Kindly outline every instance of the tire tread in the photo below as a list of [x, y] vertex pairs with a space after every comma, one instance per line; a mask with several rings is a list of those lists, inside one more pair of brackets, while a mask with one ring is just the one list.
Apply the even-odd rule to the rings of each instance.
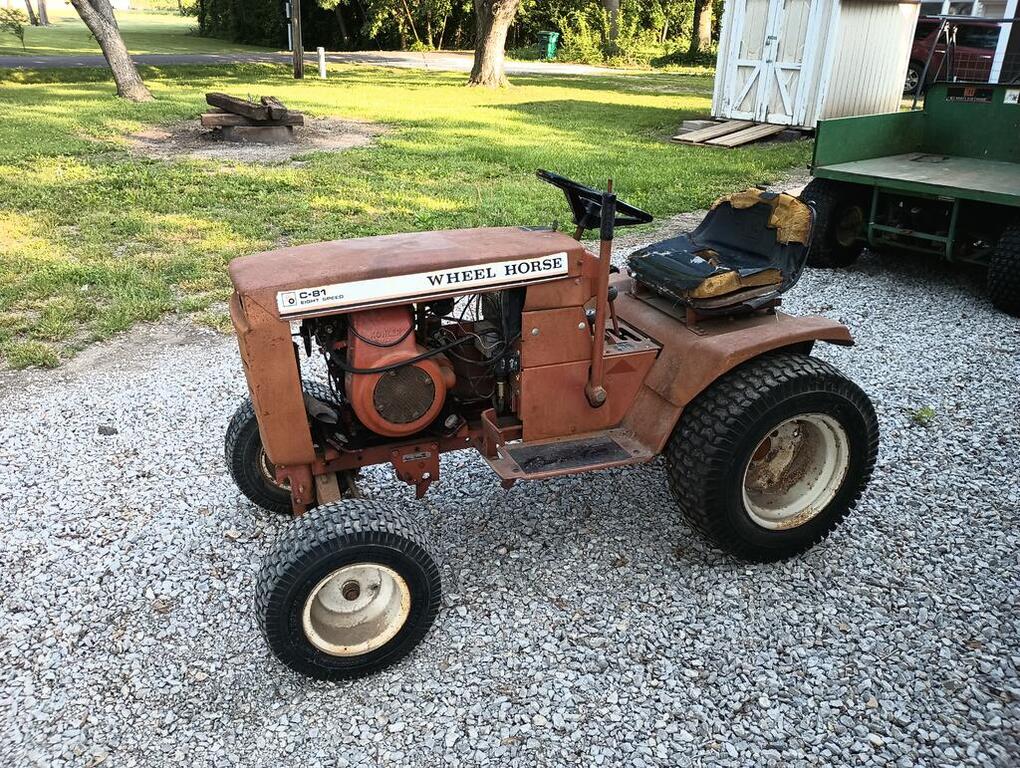
[[987, 282], [987, 291], [990, 299], [997, 308], [1011, 315], [1020, 316], [1020, 223], [1008, 226], [1001, 236], [989, 263]]
[[293, 664], [287, 657], [288, 638], [282, 630], [279, 613], [282, 603], [273, 597], [290, 592], [297, 587], [307, 565], [352, 544], [382, 546], [397, 549], [424, 566], [426, 578], [435, 587], [412, 641], [404, 643], [399, 653], [386, 658], [386, 667], [407, 655], [427, 632], [438, 612], [441, 596], [441, 581], [438, 567], [431, 555], [427, 536], [418, 522], [377, 500], [357, 498], [318, 507], [291, 522], [265, 555], [256, 580], [254, 607], [259, 630], [277, 657], [297, 671], [326, 679], [351, 679], [372, 673], [380, 667], [338, 671], [321, 675], [306, 667]]
[[693, 527], [727, 551], [741, 558], [760, 561], [772, 559], [736, 537], [722, 516], [714, 513], [721, 505], [718, 480], [739, 437], [745, 434], [758, 414], [777, 405], [794, 390], [798, 383], [809, 379], [817, 390], [849, 395], [872, 421], [871, 437], [868, 445], [864, 480], [856, 490], [845, 510], [833, 518], [831, 525], [793, 552], [783, 552], [783, 557], [794, 555], [824, 540], [858, 502], [877, 457], [878, 432], [873, 409], [866, 395], [831, 364], [807, 355], [789, 352], [774, 352], [754, 359], [729, 372], [702, 393], [683, 411], [679, 424], [667, 446], [666, 457], [670, 487], [685, 517]]

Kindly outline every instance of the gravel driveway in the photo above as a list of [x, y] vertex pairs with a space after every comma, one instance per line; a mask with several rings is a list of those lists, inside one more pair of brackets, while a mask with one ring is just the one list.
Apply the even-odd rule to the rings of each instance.
[[[849, 323], [860, 345], [848, 350], [821, 345], [817, 351], [863, 385], [877, 404], [883, 439], [877, 472], [857, 512], [824, 544], [788, 563], [758, 567], [736, 562], [705, 545], [677, 516], [660, 463], [501, 490], [493, 474], [474, 456], [448, 456], [425, 508], [443, 566], [446, 606], [421, 648], [398, 666], [369, 679], [336, 685], [309, 682], [277, 664], [256, 632], [251, 607], [255, 569], [268, 542], [285, 524], [243, 502], [222, 465], [222, 430], [245, 389], [234, 341], [179, 321], [144, 328], [84, 353], [56, 372], [0, 373], [0, 762], [5, 765], [389, 766], [541, 765], [1016, 765], [1020, 759], [1018, 571], [1020, 322], [994, 311], [983, 296], [980, 275], [911, 257], [865, 257], [852, 271], [808, 271], [785, 303], [793, 311], [822, 313]], [[403, 504], [412, 494], [385, 469], [367, 472], [369, 493]], [[928, 427], [913, 418], [922, 407], [934, 412]]]

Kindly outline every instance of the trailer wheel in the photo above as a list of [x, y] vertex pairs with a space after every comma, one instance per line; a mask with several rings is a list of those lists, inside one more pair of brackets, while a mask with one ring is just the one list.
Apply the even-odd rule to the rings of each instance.
[[987, 276], [987, 291], [992, 302], [998, 309], [1015, 316], [1020, 316], [1020, 224], [1013, 224], [1004, 231], [990, 260]]
[[858, 258], [864, 247], [864, 241], [859, 238], [867, 220], [864, 202], [861, 195], [851, 186], [824, 179], [813, 179], [802, 192], [799, 199], [810, 204], [814, 208], [815, 218], [807, 260], [808, 266], [821, 267], [848, 267]]
[[258, 626], [275, 656], [292, 670], [321, 680], [340, 680], [373, 673], [402, 659], [424, 638], [438, 611], [442, 591], [438, 567], [428, 552], [426, 538], [416, 523], [381, 503], [356, 498], [345, 503], [321, 506], [292, 522], [264, 558], [256, 586], [255, 607]]
[[829, 364], [806, 355], [782, 352], [763, 355], [730, 371], [701, 394], [685, 409], [667, 448], [666, 457], [671, 489], [688, 521], [729, 553], [751, 561], [775, 561], [798, 554], [826, 537], [856, 505], [872, 471], [877, 453], [878, 425], [868, 395]]
[[[233, 480], [241, 492], [253, 503], [266, 511], [287, 515], [292, 513], [290, 488], [288, 484], [276, 482], [275, 467], [264, 451], [251, 398], [247, 396], [231, 418], [225, 437], [225, 461]], [[320, 400], [333, 403], [334, 398], [328, 387], [316, 382], [303, 381], [302, 385], [305, 392]]]

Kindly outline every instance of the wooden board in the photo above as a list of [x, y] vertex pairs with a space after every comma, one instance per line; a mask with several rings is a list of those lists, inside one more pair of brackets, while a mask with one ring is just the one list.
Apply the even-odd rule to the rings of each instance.
[[269, 118], [273, 120], [280, 120], [286, 117], [288, 113], [287, 109], [277, 98], [270, 96], [263, 96], [260, 100], [261, 104], [267, 108], [268, 112]]
[[752, 121], [731, 120], [682, 134], [672, 137], [673, 141], [696, 144], [702, 142], [747, 128], [754, 125]]
[[760, 140], [781, 132], [787, 129], [786, 125], [756, 124], [738, 131], [705, 141], [705, 144], [730, 148]]
[[262, 96], [259, 103], [218, 92], [211, 92], [206, 94], [206, 100], [209, 105], [229, 113], [242, 116], [250, 120], [259, 122], [278, 121], [285, 119], [289, 113], [287, 109], [277, 98], [270, 96]]
[[224, 112], [211, 112], [202, 114], [201, 119], [201, 125], [205, 127], [232, 127], [243, 126], [260, 127], [283, 126], [299, 126], [304, 125], [304, 118], [302, 114], [289, 112], [282, 120], [252, 120], [240, 115]]

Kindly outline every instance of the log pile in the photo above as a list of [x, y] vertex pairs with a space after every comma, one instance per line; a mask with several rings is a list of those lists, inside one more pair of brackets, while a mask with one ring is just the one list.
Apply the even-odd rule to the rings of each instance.
[[206, 94], [206, 101], [214, 109], [201, 115], [201, 126], [215, 129], [218, 138], [234, 141], [251, 141], [269, 143], [279, 143], [293, 140], [294, 126], [304, 126], [304, 117], [302, 113], [290, 110], [274, 96], [262, 96], [258, 102], [230, 96], [222, 93], [211, 92]]

